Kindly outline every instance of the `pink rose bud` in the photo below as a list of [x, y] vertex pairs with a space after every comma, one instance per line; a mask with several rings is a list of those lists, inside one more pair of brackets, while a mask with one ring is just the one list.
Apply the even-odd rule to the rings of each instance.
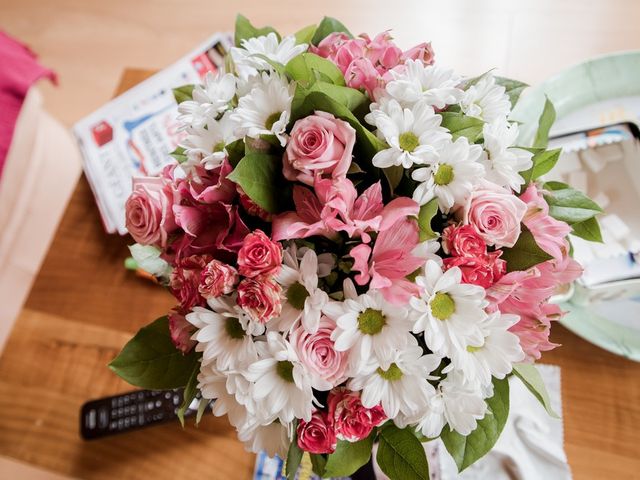
[[501, 250], [484, 255], [476, 256], [466, 256], [452, 257], [443, 259], [444, 267], [447, 270], [453, 267], [459, 267], [461, 271], [463, 283], [478, 285], [486, 289], [494, 285], [506, 272], [506, 262], [498, 257], [502, 254]]
[[206, 265], [201, 274], [200, 284], [198, 288], [200, 295], [206, 299], [231, 293], [239, 279], [238, 271], [233, 267], [224, 263], [214, 259]]
[[177, 349], [186, 354], [194, 347], [196, 343], [191, 337], [195, 330], [195, 327], [187, 321], [183, 309], [177, 308], [170, 311], [168, 315], [169, 328], [171, 339]]
[[202, 271], [205, 267], [212, 259], [211, 255], [193, 255], [188, 257], [182, 258], [173, 270], [170, 277], [169, 286], [171, 292], [178, 300], [184, 310], [190, 310], [195, 306], [204, 306], [206, 303], [205, 299], [200, 295], [199, 289]]
[[463, 223], [473, 225], [478, 233], [488, 245], [495, 245], [496, 248], [513, 247], [521, 233], [521, 222], [527, 210], [527, 205], [509, 190], [486, 180], [480, 180], [469, 196], [461, 212]]
[[315, 334], [311, 334], [301, 325], [292, 332], [290, 341], [297, 353], [300, 360], [307, 368], [311, 376], [312, 387], [317, 390], [326, 391], [343, 382], [347, 379], [345, 375], [348, 363], [348, 352], [339, 352], [335, 350], [334, 343], [331, 339], [331, 334], [336, 328], [335, 322], [324, 315], [320, 320], [319, 328]]
[[345, 121], [338, 119], [326, 112], [316, 112], [315, 114], [299, 120], [294, 124], [283, 160], [283, 173], [287, 179], [293, 181], [297, 180], [308, 185], [313, 185], [316, 176], [345, 177], [352, 161], [352, 155], [355, 142], [355, 130]]
[[280, 244], [271, 240], [265, 233], [260, 230], [256, 230], [244, 237], [243, 244], [238, 253], [238, 258], [239, 272], [244, 276], [252, 278], [258, 276], [275, 274], [280, 270], [282, 262], [282, 248]]
[[264, 276], [255, 278], [244, 278], [237, 287], [238, 295], [237, 303], [252, 319], [263, 324], [280, 315], [282, 308], [280, 296], [282, 291], [281, 286], [275, 282], [273, 278]]
[[465, 256], [476, 257], [485, 255], [487, 251], [487, 247], [485, 242], [472, 225], [468, 225], [456, 226], [452, 225], [444, 229], [443, 234], [443, 241], [442, 243], [445, 253], [455, 256]]
[[370, 409], [366, 408], [362, 405], [359, 392], [354, 392], [342, 387], [334, 389], [330, 392], [327, 400], [329, 412], [329, 415], [333, 422], [337, 438], [353, 442], [361, 440], [369, 436], [373, 428], [384, 422], [387, 418], [380, 404]]
[[133, 178], [133, 189], [125, 205], [125, 214], [126, 228], [136, 242], [145, 245], [153, 245], [166, 246], [168, 234], [177, 228], [172, 209], [173, 203], [173, 195], [171, 187], [167, 180], [159, 177]]
[[319, 411], [315, 411], [312, 415], [311, 419], [307, 422], [301, 419], [298, 424], [297, 430], [298, 446], [303, 450], [315, 454], [329, 454], [334, 452], [336, 447], [337, 441], [331, 420], [326, 412]]

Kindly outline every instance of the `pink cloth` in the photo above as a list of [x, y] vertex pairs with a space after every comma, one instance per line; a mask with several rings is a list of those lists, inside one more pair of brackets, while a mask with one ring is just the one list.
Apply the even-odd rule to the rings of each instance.
[[11, 37], [0, 31], [0, 176], [1, 176], [7, 154], [11, 141], [16, 121], [26, 95], [31, 85], [40, 78], [45, 77], [56, 83], [56, 76], [53, 71], [42, 66], [37, 62], [35, 54], [25, 46]]

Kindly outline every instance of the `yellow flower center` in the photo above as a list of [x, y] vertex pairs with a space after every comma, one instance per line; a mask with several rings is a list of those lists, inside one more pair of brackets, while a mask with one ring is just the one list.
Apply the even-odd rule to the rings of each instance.
[[452, 316], [455, 311], [455, 302], [449, 294], [440, 292], [438, 292], [430, 302], [430, 306], [433, 316], [439, 320], [443, 321], [448, 319]]

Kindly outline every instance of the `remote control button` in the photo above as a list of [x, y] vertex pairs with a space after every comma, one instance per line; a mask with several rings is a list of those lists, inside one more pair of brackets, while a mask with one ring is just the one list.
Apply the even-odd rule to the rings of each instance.
[[149, 411], [153, 409], [154, 408], [154, 404], [151, 400], [150, 402], [147, 402], [146, 406], [146, 410]]
[[118, 423], [118, 429], [122, 429], [124, 425], [124, 423], [123, 419], [119, 419], [117, 423]]
[[133, 416], [132, 418], [131, 416], [131, 424], [132, 426], [136, 426], [137, 424], [138, 418], [137, 416]]
[[172, 395], [172, 393], [170, 392], [166, 392], [164, 396], [166, 400], [167, 399], [170, 399]]
[[122, 397], [119, 397], [117, 400], [117, 405], [118, 407], [122, 407], [124, 405], [124, 401]]
[[115, 397], [111, 399], [111, 407], [114, 408], [117, 406], [117, 397], [116, 399]]
[[118, 422], [112, 421], [109, 426], [109, 430], [115, 430], [117, 427], [117, 423]]
[[143, 414], [139, 414], [138, 419], [139, 426], [140, 425], [144, 425], [145, 423], [145, 418]]
[[178, 405], [180, 404], [180, 396], [178, 395], [174, 395], [173, 398], [173, 404], [177, 406]]
[[118, 416], [122, 416], [124, 413], [124, 408], [118, 408], [117, 416], [118, 414]]
[[124, 426], [125, 428], [129, 428], [130, 426], [130, 420], [128, 417], [124, 419]]
[[160, 408], [162, 406], [162, 402], [161, 400], [157, 400], [155, 403], [155, 407], [158, 408]]
[[124, 415], [129, 415], [130, 411], [130, 407], [128, 405], [124, 407]]
[[138, 392], [137, 395], [137, 399], [140, 401], [144, 399], [144, 392]]
[[128, 405], [130, 400], [128, 396], [125, 396], [123, 400], [124, 404], [124, 405]]
[[98, 424], [100, 428], [106, 428], [109, 423], [109, 413], [106, 407], [103, 407], [99, 409], [98, 414]]
[[87, 418], [87, 424], [89, 429], [94, 429], [96, 425], [96, 411], [95, 409], [91, 409], [88, 413]]
[[138, 405], [135, 404], [131, 405], [130, 409], [130, 413], [135, 414], [137, 410], [137, 406]]

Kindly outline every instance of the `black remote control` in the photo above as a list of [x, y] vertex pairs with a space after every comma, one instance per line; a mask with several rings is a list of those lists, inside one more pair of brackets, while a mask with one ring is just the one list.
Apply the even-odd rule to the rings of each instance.
[[[182, 389], [162, 391], [138, 390], [110, 397], [88, 401], [82, 406], [80, 414], [80, 430], [82, 438], [89, 440], [142, 428], [153, 425], [177, 419], [177, 412], [183, 400], [183, 393]], [[199, 400], [194, 400], [185, 413], [185, 417], [195, 414], [198, 407]]]

